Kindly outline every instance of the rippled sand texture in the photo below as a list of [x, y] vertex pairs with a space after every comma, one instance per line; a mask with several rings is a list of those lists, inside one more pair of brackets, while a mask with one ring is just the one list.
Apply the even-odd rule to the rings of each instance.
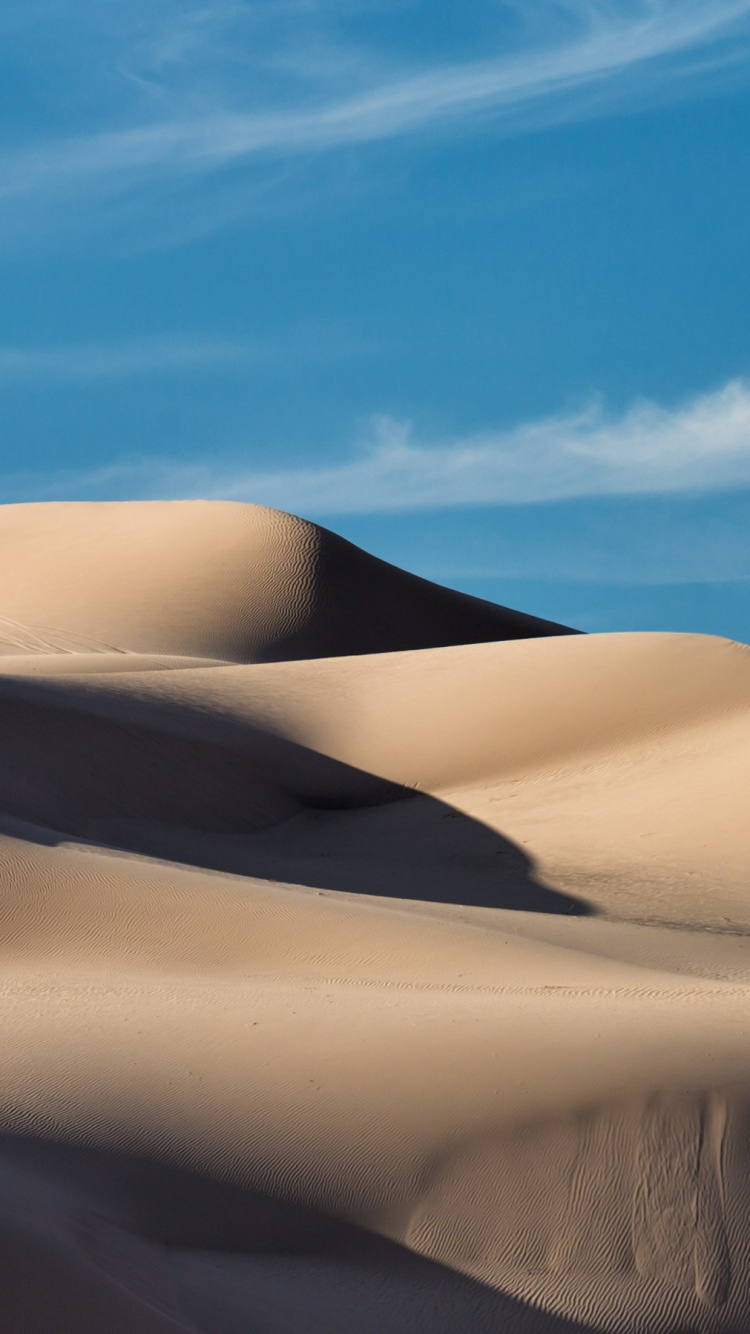
[[750, 1328], [750, 649], [711, 637], [646, 634], [587, 636], [438, 588], [384, 564], [312, 524], [258, 507], [209, 503], [0, 506], [0, 1328], [10, 1334], [566, 1334], [709, 1334]]

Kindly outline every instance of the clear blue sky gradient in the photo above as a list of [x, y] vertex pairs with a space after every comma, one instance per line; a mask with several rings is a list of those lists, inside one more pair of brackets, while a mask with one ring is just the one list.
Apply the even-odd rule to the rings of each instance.
[[315, 518], [386, 558], [443, 582], [593, 630], [676, 628], [750, 638], [750, 0], [479, 0], [470, 6], [436, 0], [227, 0], [220, 3], [9, 0], [0, 19], [0, 162], [2, 481], [4, 500], [211, 495], [282, 505]]

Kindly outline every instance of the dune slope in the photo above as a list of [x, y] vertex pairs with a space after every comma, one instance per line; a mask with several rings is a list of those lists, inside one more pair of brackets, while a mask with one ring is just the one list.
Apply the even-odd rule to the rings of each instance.
[[0, 653], [109, 651], [189, 655], [241, 662], [332, 656], [571, 633], [564, 627], [446, 589], [384, 563], [316, 524], [261, 506], [215, 502], [131, 503], [53, 503], [0, 506], [0, 570], [3, 594], [0, 615]]
[[750, 832], [744, 806], [750, 769], [750, 649], [706, 636], [578, 635], [426, 585], [300, 521], [249, 506], [192, 505], [0, 507], [0, 736], [0, 954], [0, 1292], [7, 1328], [19, 1334], [370, 1332], [743, 1334], [750, 1326], [750, 1047]]

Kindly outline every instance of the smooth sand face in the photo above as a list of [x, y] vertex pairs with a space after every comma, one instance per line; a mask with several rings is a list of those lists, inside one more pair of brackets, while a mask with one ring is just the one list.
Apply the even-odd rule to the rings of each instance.
[[453, 1334], [500, 1331], [707, 1334], [750, 1329], [750, 933], [748, 782], [750, 775], [750, 649], [706, 636], [582, 635], [428, 585], [297, 519], [247, 505], [189, 504], [0, 507], [0, 955], [0, 1295], [8, 1334], [201, 1333], [210, 1334]]

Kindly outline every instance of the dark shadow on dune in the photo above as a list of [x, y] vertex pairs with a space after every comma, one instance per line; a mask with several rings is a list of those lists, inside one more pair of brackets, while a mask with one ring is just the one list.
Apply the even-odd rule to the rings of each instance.
[[269, 731], [219, 718], [209, 718], [160, 700], [158, 715], [131, 702], [129, 718], [117, 717], [109, 701], [107, 714], [84, 710], [72, 691], [0, 680], [0, 728], [2, 736], [0, 811], [63, 835], [214, 870], [331, 890], [457, 904], [553, 913], [588, 914], [592, 909], [583, 901], [544, 884], [526, 852], [508, 838], [444, 802], [339, 761]]
[[445, 587], [383, 561], [327, 529], [317, 528], [319, 542], [316, 561], [314, 609], [302, 628], [278, 637], [262, 656], [264, 661], [275, 661], [370, 654], [554, 636], [581, 634], [579, 630]]
[[352, 811], [310, 810], [269, 829], [248, 835], [214, 835], [147, 822], [105, 821], [89, 832], [94, 838], [141, 854], [218, 871], [325, 890], [478, 907], [556, 914], [589, 915], [592, 910], [586, 902], [546, 885], [536, 872], [533, 860], [512, 840], [438, 799], [420, 794], [384, 805]]
[[310, 1208], [192, 1170], [131, 1153], [83, 1147], [24, 1136], [0, 1135], [0, 1178], [4, 1202], [0, 1247], [17, 1256], [0, 1281], [6, 1320], [10, 1318], [14, 1334], [101, 1334], [105, 1328], [128, 1334], [149, 1330], [190, 1330], [200, 1334], [296, 1334], [302, 1329], [318, 1334], [416, 1334], [492, 1334], [503, 1329], [519, 1334], [584, 1334], [581, 1325], [534, 1308], [360, 1226]]

